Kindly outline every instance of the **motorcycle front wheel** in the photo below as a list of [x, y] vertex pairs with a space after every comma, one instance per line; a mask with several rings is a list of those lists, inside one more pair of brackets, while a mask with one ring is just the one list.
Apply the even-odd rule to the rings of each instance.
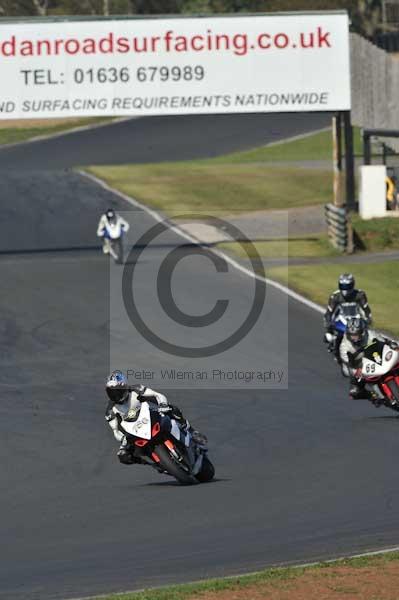
[[167, 448], [163, 445], [159, 445], [155, 447], [154, 451], [159, 458], [161, 466], [172, 476], [181, 484], [186, 485], [191, 485], [197, 482], [196, 481], [195, 477], [189, 474], [170, 454]]

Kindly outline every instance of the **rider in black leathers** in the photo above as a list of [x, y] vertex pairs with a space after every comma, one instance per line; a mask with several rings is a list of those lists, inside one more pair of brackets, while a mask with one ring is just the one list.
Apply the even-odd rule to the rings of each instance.
[[[363, 290], [355, 288], [355, 280], [352, 274], [346, 273], [340, 275], [338, 282], [338, 290], [332, 293], [329, 298], [327, 308], [324, 317], [324, 321], [325, 333], [330, 333], [336, 335], [335, 348], [335, 354], [339, 363], [339, 347], [342, 340], [343, 334], [336, 334], [332, 322], [334, 316], [340, 306], [345, 303], [355, 303], [358, 305], [360, 314], [364, 319], [367, 325], [371, 325], [372, 319], [371, 310], [369, 306], [366, 294]], [[327, 343], [326, 335], [324, 339]]]

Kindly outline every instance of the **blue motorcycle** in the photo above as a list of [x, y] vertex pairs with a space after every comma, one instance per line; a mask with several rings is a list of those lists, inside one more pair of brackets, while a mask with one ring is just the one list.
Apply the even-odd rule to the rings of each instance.
[[325, 340], [328, 344], [328, 351], [334, 354], [335, 360], [340, 363], [340, 359], [339, 348], [343, 337], [345, 333], [348, 321], [354, 318], [364, 318], [363, 312], [360, 306], [355, 302], [346, 302], [339, 305], [332, 317], [331, 323], [333, 328], [333, 333], [327, 332], [325, 335]]

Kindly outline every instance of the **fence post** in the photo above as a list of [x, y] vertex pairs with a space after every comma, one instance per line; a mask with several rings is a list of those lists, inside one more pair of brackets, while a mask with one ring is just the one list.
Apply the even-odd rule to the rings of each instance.
[[339, 112], [333, 116], [332, 121], [333, 152], [333, 175], [334, 179], [333, 183], [334, 203], [337, 207], [343, 205], [342, 198], [342, 146], [341, 123], [341, 113]]
[[337, 207], [332, 204], [327, 204], [325, 207], [325, 212], [329, 238], [333, 246], [343, 252], [352, 253], [354, 250], [353, 231], [349, 214], [346, 207]]
[[344, 119], [345, 154], [346, 185], [346, 205], [349, 210], [356, 210], [355, 193], [354, 170], [354, 160], [353, 137], [353, 130], [351, 122], [351, 116], [350, 111], [346, 111], [343, 113]]
[[363, 155], [364, 159], [363, 161], [364, 165], [370, 165], [371, 163], [371, 144], [370, 135], [366, 130], [364, 131], [363, 132]]

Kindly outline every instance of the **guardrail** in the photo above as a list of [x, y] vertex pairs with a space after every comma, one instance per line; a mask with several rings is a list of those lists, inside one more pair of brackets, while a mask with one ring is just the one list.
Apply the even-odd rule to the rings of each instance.
[[354, 248], [353, 239], [353, 231], [349, 215], [347, 209], [344, 207], [338, 207], [332, 204], [327, 204], [325, 207], [325, 213], [328, 231], [328, 234], [330, 241], [334, 247], [349, 254], [353, 252]]

